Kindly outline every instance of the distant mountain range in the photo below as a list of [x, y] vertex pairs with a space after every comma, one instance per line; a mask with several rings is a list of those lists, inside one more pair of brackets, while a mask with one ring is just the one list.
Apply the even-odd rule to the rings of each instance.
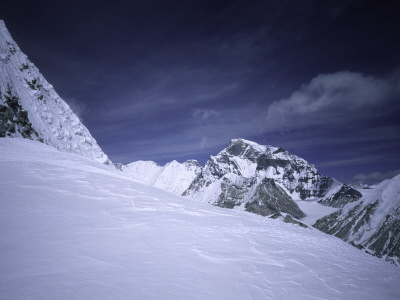
[[[303, 201], [314, 202], [335, 208], [335, 212], [319, 219], [312, 225], [322, 231], [336, 236], [367, 252], [399, 264], [400, 260], [400, 175], [384, 182], [370, 189], [358, 189], [341, 183], [332, 178], [321, 175], [313, 165], [280, 147], [265, 146], [243, 139], [233, 139], [217, 156], [211, 156], [203, 168], [197, 161], [191, 160], [181, 163], [174, 161], [162, 166], [150, 161], [139, 161], [126, 165], [114, 164], [118, 169], [127, 174], [134, 180], [191, 199], [230, 209], [240, 209], [263, 216], [267, 216], [306, 227], [302, 220], [307, 214], [298, 206]], [[54, 147], [61, 151], [73, 153], [112, 166], [108, 157], [101, 149], [86, 127], [81, 122], [14, 42], [6, 28], [4, 22], [0, 20], [0, 137], [13, 137], [37, 140]]]

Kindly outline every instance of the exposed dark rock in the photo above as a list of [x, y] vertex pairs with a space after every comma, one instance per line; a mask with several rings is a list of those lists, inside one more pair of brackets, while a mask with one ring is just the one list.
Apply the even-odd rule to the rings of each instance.
[[[296, 188], [295, 191], [300, 194], [300, 198], [304, 200], [304, 199], [312, 197], [323, 197], [326, 193], [333, 183], [333, 179], [328, 177], [321, 176], [318, 174], [313, 174], [313, 176], [311, 177], [304, 177], [299, 179], [300, 183]], [[307, 184], [310, 180], [312, 184], [316, 186], [316, 188], [314, 189], [308, 189]], [[318, 175], [318, 181], [314, 180], [316, 179]]]
[[261, 170], [266, 169], [271, 166], [276, 167], [281, 167], [283, 168], [289, 165], [291, 161], [279, 159], [272, 159], [265, 154], [262, 154], [257, 160], [257, 170]]
[[123, 170], [123, 166], [125, 166], [121, 163], [113, 163], [114, 167], [118, 170], [122, 171]]
[[250, 160], [250, 161], [255, 162], [259, 154], [254, 148], [250, 147], [242, 140], [238, 139], [238, 140], [231, 141], [231, 143], [227, 146], [226, 150], [227, 154], [234, 156], [238, 156], [243, 157]]
[[[11, 136], [17, 131], [25, 138], [29, 138], [38, 137], [38, 133], [32, 128], [32, 123], [29, 121], [28, 112], [22, 109], [22, 107], [19, 103], [19, 98], [12, 94], [11, 88], [8, 88], [7, 95], [4, 95], [5, 103], [8, 105], [0, 105], [0, 137]], [[43, 141], [41, 138], [39, 141]]]
[[276, 154], [287, 151], [283, 148], [281, 147], [279, 147], [278, 150], [274, 151], [273, 154]]
[[28, 112], [23, 110], [19, 110], [16, 115], [17, 119], [17, 120], [20, 124], [24, 125], [28, 124], [29, 121], [28, 116]]
[[242, 204], [245, 197], [251, 187], [256, 183], [256, 179], [249, 179], [243, 178], [237, 183], [232, 181], [227, 178], [223, 178], [223, 182], [221, 184], [221, 188], [222, 192], [219, 196], [214, 205], [222, 207], [231, 209], [235, 206], [238, 206]]
[[19, 67], [20, 71], [21, 71], [29, 69], [29, 68], [28, 64], [25, 63], [24, 62], [20, 68]]
[[283, 220], [285, 223], [289, 223], [298, 225], [305, 228], [307, 228], [309, 227], [305, 224], [301, 222], [294, 219], [288, 214], [288, 216], [287, 214]]
[[368, 248], [376, 253], [378, 257], [388, 256], [389, 257], [397, 257], [400, 264], [400, 206], [392, 210], [386, 217], [385, 221], [383, 223], [376, 232], [369, 240], [368, 244]]
[[183, 196], [188, 196], [188, 195], [196, 193], [199, 190], [204, 186], [208, 186], [210, 183], [211, 182], [206, 183], [205, 178], [202, 173], [203, 173], [203, 169], [200, 174], [196, 176], [196, 177], [192, 182], [188, 188], [188, 189], [183, 192], [182, 195]]
[[340, 208], [344, 207], [347, 203], [353, 202], [359, 200], [362, 196], [362, 194], [358, 191], [351, 187], [345, 184], [343, 184], [339, 191], [333, 195], [324, 199], [318, 201], [318, 203], [328, 206], [334, 207], [336, 208]]
[[0, 122], [0, 137], [5, 137], [7, 132], [5, 124], [6, 123]]
[[12, 121], [13, 115], [14, 115], [12, 110], [8, 107], [0, 104], [0, 120], [4, 122], [5, 124], [8, 121]]
[[245, 210], [254, 213], [261, 215], [266, 216], [279, 212], [287, 213], [291, 215], [296, 218], [300, 218], [305, 216], [298, 206], [292, 199], [280, 186], [276, 185], [274, 180], [269, 178], [264, 178], [261, 183], [257, 186], [256, 190], [252, 196], [245, 206]]
[[15, 133], [15, 124], [13, 123], [7, 123], [6, 126], [6, 130], [11, 133]]
[[349, 244], [361, 250], [365, 249], [364, 248], [361, 244], [355, 244], [352, 240]]
[[[386, 216], [385, 220], [376, 228], [371, 228], [371, 221], [379, 206], [380, 200], [366, 204], [361, 202], [345, 213], [342, 209], [332, 214], [320, 219], [312, 226], [328, 234], [334, 235], [348, 242], [354, 246], [378, 257], [382, 257], [398, 265], [400, 264], [400, 206], [392, 208]], [[358, 239], [363, 236], [363, 232], [367, 232], [372, 229], [375, 233], [366, 239]]]
[[40, 90], [42, 86], [43, 85], [39, 84], [37, 79], [33, 79], [30, 81], [29, 81], [25, 79], [25, 80], [29, 87], [33, 90]]
[[8, 95], [6, 95], [4, 96], [7, 104], [14, 112], [14, 113], [20, 109], [20, 106], [18, 102], [18, 98], [15, 96], [11, 96], [9, 89], [8, 91]]
[[344, 216], [343, 214], [343, 210], [340, 210], [334, 213], [317, 220], [313, 227], [314, 227], [326, 233], [334, 235], [348, 242], [349, 237], [357, 232], [360, 227], [368, 222], [375, 209], [378, 204], [378, 201], [367, 205], [362, 209], [362, 203], [360, 203], [347, 212]]
[[270, 216], [269, 217], [269, 218], [276, 219], [277, 219], [283, 215], [279, 212], [278, 212]]
[[313, 196], [318, 197], [323, 197], [332, 185], [334, 181], [332, 180], [334, 179], [327, 177], [323, 176], [319, 179], [317, 191], [319, 191]]
[[[260, 145], [241, 139], [236, 139], [231, 141], [229, 145], [216, 156], [211, 156], [202, 170], [183, 193], [183, 196], [199, 197], [200, 201], [205, 201], [221, 207], [232, 208], [244, 203], [247, 211], [261, 215], [266, 216], [279, 212], [285, 212], [296, 218], [302, 218], [304, 214], [289, 195], [296, 192], [303, 199], [323, 196], [333, 183], [333, 179], [321, 176], [313, 165], [281, 148]], [[217, 188], [214, 184], [220, 185], [221, 192], [219, 195], [209, 189], [210, 185]], [[242, 179], [233, 181], [226, 179], [236, 177]]]

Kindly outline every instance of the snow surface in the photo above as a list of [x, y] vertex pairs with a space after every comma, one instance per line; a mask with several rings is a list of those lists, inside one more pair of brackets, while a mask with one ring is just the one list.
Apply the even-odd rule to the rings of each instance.
[[143, 161], [139, 160], [141, 161], [136, 161], [131, 163], [127, 165], [122, 165], [122, 171], [129, 175], [133, 180], [149, 185], [153, 185], [158, 177], [162, 171], [162, 166], [160, 166], [156, 163], [152, 161]]
[[161, 190], [135, 182], [122, 172], [83, 157], [58, 151], [38, 142], [19, 139], [0, 139], [0, 299], [278, 299], [400, 299], [400, 269], [361, 251], [334, 237], [324, 234], [313, 228], [305, 228], [241, 211], [223, 209], [169, 194]]
[[175, 160], [168, 163], [164, 166], [160, 166], [152, 161], [138, 161], [122, 166], [122, 171], [130, 176], [134, 180], [155, 187], [159, 188], [176, 195], [181, 195], [190, 185], [194, 179], [201, 171], [201, 167], [196, 160], [190, 160], [183, 163], [180, 163]]
[[[393, 210], [400, 206], [400, 175], [398, 175], [393, 178], [385, 180], [378, 184], [373, 186], [369, 189], [357, 189], [364, 195], [360, 200], [350, 203], [343, 207], [342, 217], [344, 216], [361, 203], [360, 207], [356, 211], [357, 213], [363, 210], [366, 206], [374, 203], [378, 200], [378, 204], [374, 212], [367, 223], [363, 223], [354, 234], [351, 230], [351, 235], [346, 239], [349, 241], [353, 241], [362, 244], [368, 243], [370, 239], [382, 225]], [[352, 226], [357, 223], [356, 221]]]
[[327, 206], [322, 205], [318, 203], [318, 199], [313, 199], [315, 200], [295, 200], [296, 203], [299, 207], [306, 215], [306, 216], [300, 219], [300, 221], [310, 226], [314, 225], [317, 220], [323, 217], [333, 213], [337, 211], [339, 209]]
[[[35, 66], [20, 49], [11, 36], [2, 20], [0, 22], [0, 104], [7, 105], [1, 95], [6, 95], [9, 88], [14, 96], [18, 97], [19, 103], [28, 113], [28, 117], [34, 129], [39, 133], [39, 137], [46, 143], [62, 151], [74, 153], [93, 159], [102, 163], [111, 164], [109, 159], [99, 146], [88, 130], [80, 121], [77, 115], [74, 114], [66, 102], [64, 102], [54, 89], [52, 85], [48, 83]], [[19, 137], [17, 131], [14, 136]]]

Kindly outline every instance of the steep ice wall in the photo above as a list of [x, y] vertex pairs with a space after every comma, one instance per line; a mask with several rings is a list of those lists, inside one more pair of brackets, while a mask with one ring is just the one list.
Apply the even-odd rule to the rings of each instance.
[[35, 66], [20, 49], [11, 36], [2, 20], [0, 20], [0, 131], [0, 137], [20, 137], [33, 139], [41, 141], [62, 151], [75, 153], [109, 165], [110, 161], [87, 129], [69, 107], [60, 97]]

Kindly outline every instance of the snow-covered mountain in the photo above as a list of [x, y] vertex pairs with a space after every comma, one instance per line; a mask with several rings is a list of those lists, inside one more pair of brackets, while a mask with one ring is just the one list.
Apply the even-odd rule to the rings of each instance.
[[[400, 176], [393, 180], [398, 182], [390, 184], [390, 190], [398, 189], [390, 194], [379, 185], [373, 189], [358, 190], [331, 178], [322, 176], [313, 165], [281, 148], [261, 145], [242, 139], [233, 139], [228, 146], [217, 155], [211, 157], [203, 168], [195, 161], [190, 161], [180, 164], [175, 161], [162, 167], [151, 161], [139, 161], [120, 167], [127, 175], [135, 180], [188, 198], [226, 208], [240, 207], [245, 211], [282, 220], [304, 226], [303, 221], [326, 233], [334, 235], [360, 248], [366, 248], [371, 253], [380, 257], [390, 257], [397, 261], [400, 257]], [[298, 205], [309, 208], [312, 204], [312, 213], [319, 215], [318, 219], [307, 216]], [[327, 216], [331, 211], [317, 207], [320, 204], [338, 209], [333, 213]], [[292, 219], [291, 217], [298, 218], [301, 222]], [[312, 223], [306, 221], [306, 219], [313, 219]]]
[[151, 161], [139, 161], [126, 165], [120, 165], [119, 168], [133, 179], [158, 188], [202, 202], [207, 202], [220, 207], [231, 208], [241, 206], [247, 211], [265, 216], [283, 212], [297, 219], [305, 216], [294, 200], [322, 197], [333, 187], [340, 184], [334, 180], [321, 175], [313, 165], [281, 148], [270, 146], [265, 146], [243, 139], [233, 139], [229, 145], [216, 156], [211, 156], [203, 168], [195, 161], [191, 160], [181, 164], [175, 161], [171, 162], [162, 167]]
[[0, 299], [9, 299], [201, 299], [263, 300], [268, 299], [400, 299], [400, 270], [377, 258], [367, 254], [334, 237], [312, 228], [304, 228], [241, 211], [224, 209], [175, 196], [170, 193], [132, 181], [128, 175], [84, 157], [58, 151], [42, 143], [25, 139], [0, 139]]
[[81, 123], [79, 119], [71, 110], [69, 106], [65, 103], [37, 69], [22, 52], [11, 36], [2, 20], [0, 20], [0, 68], [1, 72], [0, 79], [0, 137], [22, 137], [41, 141], [62, 151], [74, 153], [93, 159], [102, 163], [110, 164], [107, 156], [101, 149], [86, 127]]
[[193, 181], [183, 195], [204, 202], [208, 202], [218, 206], [230, 208], [244, 204], [245, 210], [263, 215], [269, 215], [279, 212], [289, 213], [296, 218], [302, 218], [304, 214], [293, 200], [321, 197], [325, 195], [329, 189], [337, 183], [331, 178], [322, 176], [313, 165], [281, 148], [270, 146], [265, 146], [242, 139], [233, 139], [228, 146], [217, 155], [210, 157], [202, 171]]
[[201, 167], [196, 160], [189, 160], [183, 163], [180, 163], [174, 160], [164, 166], [160, 166], [152, 161], [138, 161], [125, 165], [121, 165], [119, 169], [130, 176], [133, 179], [151, 186], [156, 187], [177, 195], [181, 195], [189, 186], [194, 179], [201, 171]]
[[[334, 213], [317, 220], [314, 226], [322, 231], [336, 236], [353, 245], [379, 257], [383, 257], [400, 265], [400, 175], [388, 180], [386, 180], [379, 184], [368, 189], [362, 190], [363, 196], [359, 198], [360, 193], [353, 192], [343, 198], [351, 199], [348, 204], [344, 205], [341, 209]], [[343, 193], [343, 189], [337, 193]]]
[[337, 208], [340, 208], [351, 202], [353, 202], [359, 200], [362, 196], [362, 194], [357, 190], [346, 184], [341, 185], [343, 186], [339, 186], [334, 189], [331, 190], [330, 195], [325, 195], [327, 196], [322, 199], [318, 200], [320, 204]]

